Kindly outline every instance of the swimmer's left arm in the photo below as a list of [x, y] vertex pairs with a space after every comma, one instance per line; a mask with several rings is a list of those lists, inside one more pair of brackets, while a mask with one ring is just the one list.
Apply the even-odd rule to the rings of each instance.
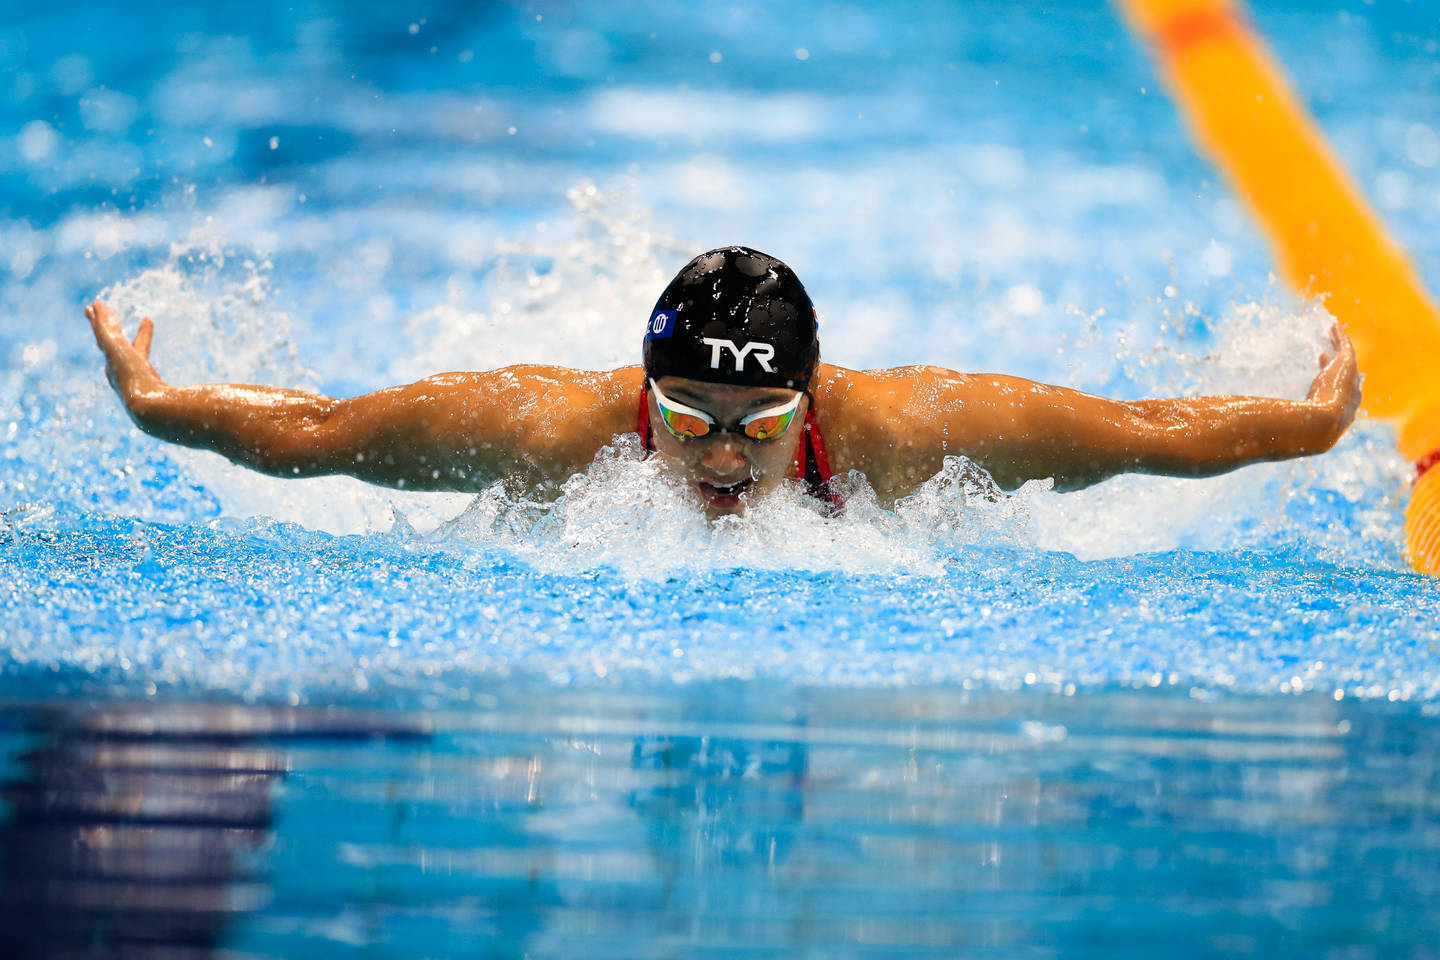
[[1360, 398], [1353, 349], [1337, 326], [1332, 332], [1332, 351], [1326, 356], [1305, 400], [1220, 396], [1123, 402], [1012, 377], [960, 374], [932, 367], [856, 375], [849, 394], [860, 403], [847, 404], [856, 414], [835, 426], [838, 467], [863, 469], [881, 496], [901, 496], [938, 471], [945, 455], [965, 455], [986, 469], [1004, 487], [1012, 489], [1031, 479], [1053, 478], [1057, 490], [1076, 490], [1125, 472], [1197, 477], [1220, 474], [1248, 464], [1321, 453], [1329, 449], [1350, 425]]
[[982, 445], [990, 455], [977, 457], [1003, 486], [1015, 486], [1029, 479], [1053, 477], [1058, 490], [1080, 489], [1116, 475], [1133, 472], [1190, 477], [1212, 476], [1255, 463], [1318, 454], [1330, 449], [1352, 422], [1361, 397], [1352, 346], [1337, 324], [1331, 331], [1332, 351], [1321, 358], [1321, 368], [1304, 400], [1235, 396], [1115, 401], [1074, 391], [1019, 381], [1000, 386], [988, 422], [995, 431]]

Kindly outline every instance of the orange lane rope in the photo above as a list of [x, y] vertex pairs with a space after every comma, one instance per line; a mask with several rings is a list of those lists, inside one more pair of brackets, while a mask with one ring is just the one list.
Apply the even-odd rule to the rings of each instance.
[[1417, 571], [1440, 574], [1440, 470], [1429, 469], [1440, 462], [1440, 314], [1412, 266], [1326, 144], [1319, 129], [1297, 99], [1266, 48], [1233, 0], [1115, 0], [1137, 33], [1151, 42], [1174, 96], [1200, 145], [1231, 180], [1273, 245], [1282, 275], [1303, 296], [1324, 296], [1326, 308], [1347, 327], [1365, 377], [1364, 409], [1371, 415], [1390, 419], [1398, 425], [1400, 451], [1418, 466], [1406, 518], [1408, 554]]

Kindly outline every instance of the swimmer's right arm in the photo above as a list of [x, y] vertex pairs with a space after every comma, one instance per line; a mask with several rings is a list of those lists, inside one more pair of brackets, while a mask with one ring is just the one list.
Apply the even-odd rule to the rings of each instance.
[[475, 491], [505, 477], [530, 488], [558, 483], [587, 467], [597, 451], [617, 434], [632, 431], [641, 375], [636, 366], [602, 373], [534, 365], [481, 372], [450, 373], [348, 399], [266, 386], [223, 384], [174, 386], [163, 381], [148, 360], [154, 325], [145, 318], [133, 343], [126, 338], [110, 308], [97, 301], [85, 309], [99, 346], [106, 356], [109, 379], [135, 423], [148, 434], [186, 446], [210, 450], [261, 472], [284, 477], [346, 474], [374, 483], [410, 489]]

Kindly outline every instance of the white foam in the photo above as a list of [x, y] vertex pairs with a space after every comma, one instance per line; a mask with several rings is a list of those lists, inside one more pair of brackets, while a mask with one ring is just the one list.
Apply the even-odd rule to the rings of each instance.
[[806, 141], [826, 126], [827, 115], [831, 112], [819, 98], [799, 93], [758, 94], [713, 90], [678, 91], [648, 88], [610, 88], [595, 94], [588, 107], [588, 123], [596, 130], [639, 138], [673, 137], [688, 143], [716, 137], [743, 137], [748, 140]]

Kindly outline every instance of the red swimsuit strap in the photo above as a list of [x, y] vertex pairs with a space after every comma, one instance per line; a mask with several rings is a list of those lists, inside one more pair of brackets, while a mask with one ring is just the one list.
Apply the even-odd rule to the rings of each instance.
[[829, 483], [833, 475], [823, 439], [814, 410], [813, 405], [807, 410], [802, 440], [797, 451], [795, 479], [806, 482], [809, 462], [814, 462], [819, 481], [824, 489], [820, 491], [812, 490], [816, 495], [828, 500], [837, 508], [843, 505], [840, 497]]
[[813, 405], [807, 411], [805, 423], [805, 433], [809, 440], [811, 449], [822, 481], [828, 484], [832, 477], [832, 471], [822, 436], [819, 429]]
[[637, 421], [637, 432], [642, 442], [643, 448], [647, 455], [655, 451], [651, 431], [649, 407], [648, 385], [642, 385], [639, 398]]

